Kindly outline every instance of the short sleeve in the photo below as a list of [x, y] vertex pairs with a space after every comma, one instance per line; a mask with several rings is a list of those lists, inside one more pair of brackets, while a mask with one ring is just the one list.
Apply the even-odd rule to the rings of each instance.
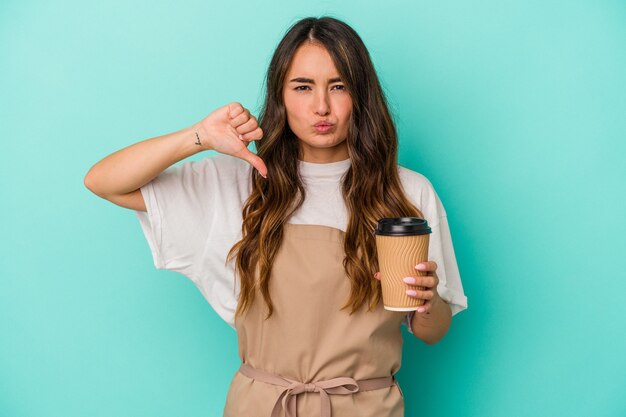
[[446, 301], [451, 307], [452, 316], [467, 308], [467, 298], [464, 293], [451, 237], [447, 216], [444, 216], [439, 219], [439, 223], [433, 226], [429, 247], [429, 258], [437, 263], [437, 275], [439, 279], [438, 292], [442, 299]]
[[[400, 174], [405, 190], [412, 201], [422, 212], [432, 230], [429, 239], [429, 260], [436, 262], [437, 266], [437, 275], [439, 279], [437, 290], [441, 298], [449, 304], [453, 316], [468, 307], [467, 298], [464, 293], [459, 270], [456, 259], [446, 211], [440, 199], [429, 180], [421, 174], [401, 167]], [[411, 311], [406, 314], [403, 322], [411, 333], [411, 320], [416, 311]]]
[[192, 280], [208, 302], [222, 319], [234, 328], [234, 314], [240, 289], [235, 280], [234, 262], [227, 261], [229, 251], [237, 241], [241, 239], [242, 208], [251, 191], [250, 173], [252, 167], [244, 160], [223, 154], [217, 154], [198, 161], [189, 161], [169, 168], [140, 189], [146, 205], [146, 211], [135, 211], [151, 251], [155, 267], [180, 273]]
[[146, 205], [146, 212], [135, 211], [151, 251], [155, 267], [181, 273], [194, 281], [199, 279], [194, 267], [201, 257], [206, 243], [213, 213], [213, 206], [210, 202], [211, 187], [207, 172], [207, 166], [210, 162], [210, 157], [200, 161], [190, 161], [167, 169], [140, 189]]
[[[437, 290], [441, 298], [449, 304], [453, 316], [463, 310], [467, 308], [467, 298], [464, 293], [458, 267], [455, 256], [447, 219], [444, 215], [439, 221], [439, 224], [431, 226], [432, 231], [429, 241], [429, 260], [437, 262], [437, 275], [439, 279]], [[407, 327], [412, 335], [411, 322], [416, 311], [409, 311], [404, 318], [404, 323]]]

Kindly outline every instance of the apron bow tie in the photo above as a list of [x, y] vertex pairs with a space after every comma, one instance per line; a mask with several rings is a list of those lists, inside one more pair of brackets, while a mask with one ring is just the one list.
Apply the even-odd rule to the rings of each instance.
[[279, 417], [280, 409], [285, 410], [285, 417], [297, 417], [297, 395], [307, 392], [316, 392], [320, 393], [321, 407], [320, 417], [331, 417], [331, 405], [329, 395], [350, 395], [359, 391], [359, 385], [353, 378], [347, 377], [340, 377], [333, 379], [311, 383], [304, 383], [289, 380], [291, 383], [282, 392], [277, 400], [272, 412], [271, 417]]
[[320, 394], [321, 408], [320, 417], [331, 417], [331, 404], [329, 395], [350, 395], [362, 391], [368, 391], [390, 387], [396, 383], [395, 377], [393, 376], [375, 378], [357, 381], [350, 377], [339, 377], [331, 379], [309, 383], [304, 383], [287, 378], [254, 368], [246, 363], [242, 363], [240, 367], [239, 372], [252, 379], [282, 387], [284, 387], [272, 410], [271, 417], [279, 417], [281, 409], [285, 411], [285, 417], [297, 417], [297, 395], [307, 392], [316, 392]]

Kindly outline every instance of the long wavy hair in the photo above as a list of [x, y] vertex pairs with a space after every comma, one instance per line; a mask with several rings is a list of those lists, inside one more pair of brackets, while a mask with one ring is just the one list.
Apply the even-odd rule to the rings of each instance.
[[268, 318], [273, 314], [273, 306], [269, 290], [269, 283], [274, 259], [282, 242], [283, 226], [304, 201], [306, 194], [298, 170], [298, 163], [300, 156], [299, 141], [288, 125], [283, 97], [283, 86], [288, 69], [297, 48], [306, 42], [316, 42], [327, 49], [352, 100], [353, 105], [346, 141], [351, 165], [343, 178], [342, 193], [347, 207], [349, 220], [343, 241], [345, 254], [343, 266], [351, 284], [351, 295], [341, 310], [351, 307], [350, 316], [365, 302], [369, 301], [368, 311], [376, 307], [382, 298], [380, 281], [372, 278], [378, 267], [373, 231], [380, 218], [408, 216], [423, 218], [421, 211], [410, 202], [404, 193], [398, 173], [397, 160], [398, 143], [396, 129], [388, 108], [386, 100], [367, 49], [358, 34], [344, 22], [330, 17], [302, 19], [292, 26], [280, 42], [272, 57], [266, 77], [266, 96], [258, 119], [265, 136], [256, 143], [257, 155], [263, 159], [268, 169], [267, 179], [261, 177], [257, 170], [251, 170], [252, 191], [243, 208], [242, 239], [233, 246], [228, 255], [228, 261], [236, 260], [236, 275], [240, 280], [240, 295], [235, 317], [242, 315], [254, 301], [256, 287], [260, 290], [269, 310]]

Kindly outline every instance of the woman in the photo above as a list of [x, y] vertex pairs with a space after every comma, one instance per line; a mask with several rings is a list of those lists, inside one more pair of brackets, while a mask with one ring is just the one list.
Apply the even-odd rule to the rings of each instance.
[[[224, 416], [306, 417], [322, 415], [403, 416], [403, 396], [393, 376], [400, 368], [402, 344], [400, 324], [404, 323], [412, 334], [429, 344], [437, 342], [448, 330], [452, 315], [467, 307], [450, 238], [445, 210], [427, 178], [397, 165], [397, 135], [365, 44], [353, 29], [339, 20], [326, 17], [303, 19], [291, 27], [275, 51], [267, 73], [267, 96], [258, 121], [240, 103], [231, 103], [214, 111], [199, 123], [175, 133], [143, 141], [114, 153], [93, 166], [85, 179], [86, 186], [96, 194], [121, 206], [136, 210], [153, 255], [156, 268], [181, 272], [195, 283], [219, 315], [237, 330], [242, 365], [230, 384]], [[383, 309], [373, 230], [379, 218], [404, 216], [427, 218], [432, 230], [429, 251], [431, 260], [415, 267], [429, 275], [406, 277], [408, 294], [426, 301], [417, 312], [399, 313]], [[212, 149], [222, 154], [168, 168], [194, 153]], [[256, 141], [257, 155], [246, 149], [251, 141]]]

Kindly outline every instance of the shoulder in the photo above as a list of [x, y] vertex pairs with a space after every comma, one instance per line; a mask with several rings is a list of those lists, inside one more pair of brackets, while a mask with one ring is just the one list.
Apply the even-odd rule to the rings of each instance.
[[[412, 170], [408, 168], [398, 165], [398, 173], [404, 188], [409, 188], [413, 189], [413, 192], [430, 192], [435, 190], [430, 180], [424, 175], [418, 172]], [[408, 189], [404, 191], [411, 192]]]
[[441, 217], [446, 216], [446, 212], [432, 183], [425, 175], [402, 166], [398, 165], [398, 173], [404, 190], [407, 197], [416, 207], [420, 209], [430, 224], [438, 224]]

